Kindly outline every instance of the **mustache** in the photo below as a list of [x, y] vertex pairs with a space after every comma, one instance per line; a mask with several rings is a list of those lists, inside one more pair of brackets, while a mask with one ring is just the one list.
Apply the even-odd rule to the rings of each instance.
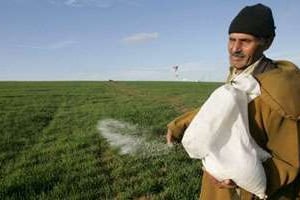
[[239, 51], [240, 52], [234, 52], [230, 55], [234, 57], [242, 58], [246, 56], [243, 52]]

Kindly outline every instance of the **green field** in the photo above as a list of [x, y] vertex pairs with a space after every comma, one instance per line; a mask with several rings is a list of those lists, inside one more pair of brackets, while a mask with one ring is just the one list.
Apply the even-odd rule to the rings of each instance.
[[118, 148], [114, 148], [101, 134], [97, 127], [98, 121], [106, 119], [114, 119], [135, 125], [147, 142], [155, 141], [163, 145], [165, 141], [166, 124], [175, 117], [202, 104], [211, 92], [221, 84], [217, 83], [176, 82], [0, 82], [0, 199], [181, 199], [197, 199], [200, 191], [201, 163], [188, 157], [181, 145], [177, 145], [161, 152], [152, 153], [150, 150], [147, 155], [140, 156], [138, 151], [134, 154], [120, 154]]

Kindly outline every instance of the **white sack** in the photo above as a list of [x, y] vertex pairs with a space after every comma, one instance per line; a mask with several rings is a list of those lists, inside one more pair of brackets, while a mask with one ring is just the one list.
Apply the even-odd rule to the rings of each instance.
[[266, 178], [262, 162], [271, 156], [267, 152], [260, 148], [252, 138], [249, 132], [248, 115], [248, 102], [260, 95], [260, 90], [258, 82], [250, 75], [245, 76], [240, 76], [235, 79], [233, 83], [223, 85], [215, 90], [203, 105], [186, 130], [182, 139], [182, 143], [189, 156], [193, 158], [201, 159], [204, 166], [207, 171], [220, 181], [226, 179], [231, 179], [240, 187], [256, 195], [261, 198], [265, 198], [266, 182]]

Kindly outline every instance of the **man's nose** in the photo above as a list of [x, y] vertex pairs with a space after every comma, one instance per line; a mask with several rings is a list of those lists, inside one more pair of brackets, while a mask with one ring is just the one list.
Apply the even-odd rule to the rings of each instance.
[[235, 41], [232, 46], [232, 52], [240, 52], [242, 50], [242, 46], [241, 42], [237, 41]]

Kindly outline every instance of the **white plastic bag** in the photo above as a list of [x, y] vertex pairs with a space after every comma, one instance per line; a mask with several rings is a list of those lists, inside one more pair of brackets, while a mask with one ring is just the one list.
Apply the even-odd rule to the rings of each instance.
[[266, 176], [261, 162], [265, 160], [271, 156], [267, 152], [260, 148], [252, 138], [249, 132], [248, 115], [248, 103], [260, 94], [259, 83], [250, 75], [246, 76], [241, 76], [236, 78], [234, 84], [226, 84], [216, 89], [202, 106], [200, 110], [194, 118], [189, 126], [186, 130], [182, 139], [182, 143], [189, 156], [193, 158], [202, 159], [203, 167], [218, 180], [231, 179], [240, 187], [256, 195], [260, 198], [265, 198], [266, 182]]

